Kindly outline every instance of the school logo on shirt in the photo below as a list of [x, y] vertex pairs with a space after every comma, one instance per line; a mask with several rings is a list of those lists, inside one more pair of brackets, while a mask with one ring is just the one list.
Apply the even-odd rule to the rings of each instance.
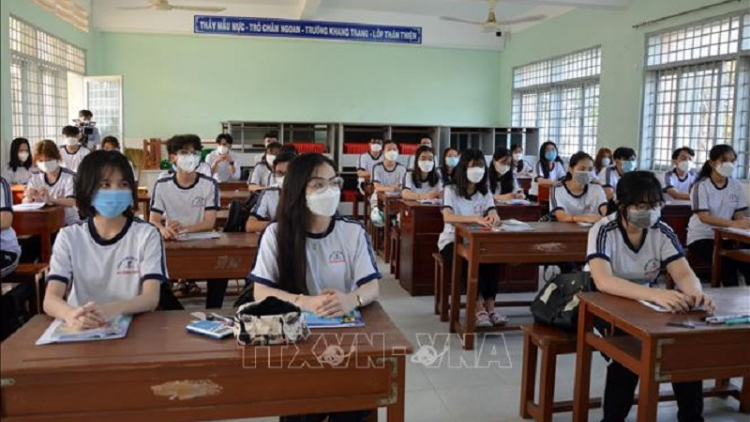
[[138, 262], [136, 258], [131, 256], [128, 256], [120, 261], [117, 267], [117, 275], [128, 275], [139, 274]]
[[644, 269], [645, 278], [650, 279], [654, 279], [658, 276], [661, 269], [661, 264], [660, 260], [656, 259], [651, 259], [645, 264]]
[[336, 252], [332, 252], [329, 256], [329, 263], [332, 264], [337, 264], [344, 263], [345, 261], [345, 256], [343, 252], [341, 251], [334, 251]]
[[483, 204], [479, 204], [474, 206], [474, 214], [477, 215], [484, 215], [484, 206]]
[[192, 203], [192, 207], [198, 208], [199, 207], [205, 207], [206, 201], [207, 200], [203, 197], [197, 197], [193, 199]]

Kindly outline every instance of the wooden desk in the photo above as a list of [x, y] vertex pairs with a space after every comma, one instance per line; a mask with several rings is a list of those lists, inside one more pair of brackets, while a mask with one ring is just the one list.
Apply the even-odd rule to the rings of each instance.
[[530, 177], [518, 177], [517, 180], [519, 184], [519, 185], [524, 191], [526, 194], [530, 190], [532, 182], [532, 178]]
[[220, 203], [222, 208], [228, 208], [230, 203], [234, 200], [239, 200], [243, 202], [249, 198], [250, 192], [248, 192], [246, 188], [245, 190], [233, 191], [228, 191], [220, 190]]
[[243, 191], [248, 194], [248, 186], [246, 181], [232, 181], [230, 182], [222, 182], [218, 183], [219, 188], [223, 196], [223, 192], [238, 191]]
[[143, 215], [145, 221], [150, 221], [150, 196], [148, 191], [143, 191], [139, 189], [138, 192], [138, 209], [143, 209]]
[[22, 211], [15, 211], [12, 226], [18, 236], [32, 235], [40, 237], [41, 243], [40, 260], [44, 263], [50, 263], [52, 244], [52, 235], [60, 230], [65, 225], [65, 216], [64, 207], [56, 205], [54, 206], [46, 206], [38, 210]]
[[692, 215], [692, 208], [689, 200], [675, 200], [667, 203], [662, 209], [662, 220], [670, 226], [674, 230], [683, 246], [686, 245], [687, 231], [689, 220]]
[[726, 257], [735, 260], [747, 263], [750, 263], [750, 249], [741, 249], [731, 250], [723, 249], [723, 241], [730, 240], [745, 244], [750, 244], [750, 230], [744, 232], [731, 230], [726, 228], [714, 228], [714, 241], [713, 262], [711, 278], [711, 287], [721, 287], [721, 273], [722, 257]]
[[18, 184], [11, 185], [11, 187], [12, 203], [15, 204], [13, 205], [22, 203], [23, 199], [24, 191], [25, 193], [26, 186]]
[[374, 230], [375, 236], [375, 245], [376, 251], [381, 251], [381, 246], [385, 263], [389, 263], [390, 259], [390, 240], [389, 242], [391, 227], [391, 217], [397, 215], [399, 208], [399, 202], [401, 199], [401, 194], [388, 194], [385, 192], [378, 192], [377, 194], [378, 206], [384, 214], [384, 232], [383, 241], [384, 245], [379, 244], [379, 239], [378, 230]]
[[246, 279], [257, 252], [258, 235], [254, 233], [222, 233], [221, 237], [217, 239], [188, 241], [165, 241], [167, 270], [170, 279], [196, 279], [200, 280], [211, 279]]
[[[0, 419], [9, 422], [126, 422], [180, 422], [237, 419], [296, 414], [347, 411], [385, 407], [391, 422], [404, 422], [405, 357], [413, 348], [377, 303], [362, 310], [367, 327], [317, 331], [304, 342], [289, 346], [239, 347], [234, 339], [219, 341], [186, 332], [185, 325], [193, 319], [186, 311], [156, 312], [136, 316], [126, 338], [120, 340], [40, 346], [33, 345], [51, 320], [48, 316], [37, 316], [1, 344]], [[355, 348], [356, 352], [337, 366], [328, 363], [323, 359], [324, 352], [337, 345], [347, 353]]]
[[[709, 379], [727, 379], [733, 377], [744, 377], [742, 393], [735, 389], [729, 394], [740, 400], [740, 408], [743, 413], [750, 413], [750, 325], [745, 324], [729, 327], [725, 325], [708, 326], [700, 320], [706, 313], [678, 314], [658, 313], [634, 301], [600, 293], [586, 293], [580, 296], [573, 420], [579, 422], [588, 420], [588, 409], [592, 354], [594, 350], [599, 350], [640, 376], [638, 407], [638, 422], [656, 422], [660, 382], [682, 382]], [[717, 314], [750, 314], [750, 287], [709, 289], [715, 301]], [[628, 335], [600, 338], [593, 333], [593, 321], [595, 317], [601, 318]], [[695, 329], [667, 326], [667, 322], [684, 322], [690, 321], [697, 325]]]
[[[537, 223], [530, 223], [534, 230], [523, 232], [496, 232], [467, 224], [456, 224], [454, 256], [451, 289], [450, 324], [451, 332], [462, 336], [464, 349], [473, 350], [476, 330], [475, 319], [478, 284], [479, 264], [531, 264], [581, 262], [585, 260], [587, 247], [587, 240], [589, 228], [569, 223]], [[461, 259], [465, 259], [468, 264], [466, 303], [466, 317], [463, 323], [460, 318], [461, 284]], [[519, 329], [518, 324], [508, 324], [502, 327], [482, 328], [481, 331], [498, 331]], [[496, 302], [502, 307], [502, 302]]]

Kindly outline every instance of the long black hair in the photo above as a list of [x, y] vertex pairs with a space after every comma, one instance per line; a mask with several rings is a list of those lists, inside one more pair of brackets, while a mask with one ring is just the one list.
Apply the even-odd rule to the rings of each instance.
[[617, 184], [616, 193], [617, 198], [616, 202], [617, 206], [618, 218], [623, 217], [627, 220], [628, 214], [628, 207], [645, 203], [653, 207], [663, 205], [664, 201], [663, 191], [661, 183], [653, 173], [649, 171], [633, 171], [624, 174]]
[[[516, 162], [517, 161], [513, 160], [511, 166], [515, 166], [517, 172], [519, 172], [523, 171], [524, 165], [524, 161], [525, 160], [521, 159]], [[523, 148], [521, 144], [512, 144], [510, 150], [511, 156], [516, 152], [514, 151], [519, 150], [523, 151]]]
[[313, 153], [298, 155], [290, 162], [281, 192], [276, 216], [277, 224], [276, 238], [278, 247], [277, 264], [279, 271], [278, 285], [280, 289], [295, 294], [309, 294], [306, 282], [307, 261], [306, 246], [308, 229], [312, 214], [307, 205], [306, 194], [307, 185], [316, 169], [321, 166], [328, 165], [335, 170], [335, 165], [333, 161], [321, 154]]
[[[432, 148], [427, 146], [420, 146], [416, 151], [414, 155], [414, 168], [411, 175], [412, 181], [416, 188], [421, 188], [422, 182], [421, 176], [423, 172], [419, 167], [419, 159], [421, 154], [426, 152], [433, 153]], [[429, 186], [433, 187], [439, 182], [439, 177], [436, 166], [428, 173], [425, 181], [429, 184]], [[434, 157], [433, 160], [434, 163]]]
[[75, 199], [79, 214], [82, 219], [95, 217], [96, 212], [92, 204], [95, 195], [100, 188], [101, 180], [107, 177], [114, 171], [119, 171], [123, 179], [129, 184], [133, 199], [132, 206], [123, 213], [127, 217], [134, 217], [133, 208], [137, 202], [137, 185], [135, 181], [133, 171], [125, 155], [115, 151], [96, 150], [87, 155], [81, 162], [78, 168], [75, 179]]
[[485, 196], [488, 192], [488, 187], [487, 185], [488, 175], [486, 170], [487, 166], [483, 152], [477, 149], [470, 149], [463, 152], [462, 153], [458, 164], [454, 170], [453, 175], [454, 182], [459, 195], [469, 200], [473, 196], [469, 192], [468, 188], [471, 183], [468, 179], [467, 172], [472, 162], [480, 162], [484, 165], [485, 171], [484, 175], [481, 181], [475, 184], [476, 189], [474, 193], [478, 192]]
[[554, 161], [564, 165], [562, 159], [560, 158], [559, 151], [556, 144], [551, 141], [547, 141], [542, 144], [539, 151], [539, 160], [540, 166], [542, 170], [544, 179], [548, 179], [550, 175], [550, 161], [546, 157], [546, 148], [549, 146], [554, 146], [556, 153], [556, 157]]
[[[9, 166], [14, 172], [17, 171], [18, 167], [23, 167], [28, 170], [33, 164], [31, 149], [28, 139], [24, 138], [15, 138], [11, 144], [10, 151], [10, 155]], [[28, 158], [22, 163], [18, 157], [20, 146], [25, 144], [27, 146], [29, 154]]]
[[[594, 160], [589, 154], [583, 151], [579, 151], [579, 152], [570, 157], [569, 166], [572, 170], [580, 161], [585, 160], [590, 160], [593, 162]], [[567, 171], [565, 181], [568, 181], [572, 179], [573, 175], [571, 171]]]
[[451, 147], [447, 147], [443, 152], [441, 165], [442, 171], [443, 184], [448, 184], [453, 182], [453, 172], [456, 168], [450, 168], [446, 163], [447, 155], [450, 151], [454, 151], [458, 153], [457, 149]]
[[493, 163], [489, 167], [489, 178], [490, 190], [494, 195], [499, 184], [501, 188], [501, 194], [513, 193], [515, 187], [513, 171], [512, 170], [512, 156], [511, 159], [511, 163], [508, 164], [509, 170], [501, 176], [495, 167], [494, 162], [511, 156], [510, 151], [504, 147], [497, 147], [493, 156]]
[[721, 159], [724, 155], [728, 153], [732, 153], [736, 159], [737, 155], [732, 146], [725, 144], [718, 144], [713, 147], [710, 151], [709, 155], [709, 159], [705, 162], [700, 171], [699, 176], [696, 182], [710, 177], [713, 169], [711, 162]]

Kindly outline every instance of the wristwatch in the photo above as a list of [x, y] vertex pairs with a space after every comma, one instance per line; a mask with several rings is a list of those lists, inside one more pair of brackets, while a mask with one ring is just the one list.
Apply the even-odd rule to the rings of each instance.
[[359, 294], [357, 294], [355, 295], [358, 303], [358, 308], [362, 308], [364, 306], [362, 298]]

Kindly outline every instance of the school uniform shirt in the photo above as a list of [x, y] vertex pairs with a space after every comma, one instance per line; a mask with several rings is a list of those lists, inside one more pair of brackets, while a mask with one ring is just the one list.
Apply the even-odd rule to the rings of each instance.
[[554, 185], [550, 193], [550, 212], [553, 213], [559, 210], [571, 215], [583, 215], [588, 216], [595, 215], [599, 215], [599, 209], [603, 206], [607, 207], [607, 202], [606, 195], [602, 187], [596, 184], [591, 184], [584, 186], [583, 192], [578, 195], [573, 194], [569, 189], [565, 182], [561, 181]]
[[268, 221], [275, 220], [277, 210], [280, 196], [280, 189], [277, 187], [273, 187], [262, 191], [258, 200], [255, 206], [251, 211], [250, 215], [260, 220]]
[[723, 219], [732, 220], [735, 212], [748, 210], [748, 200], [741, 183], [735, 179], [729, 178], [725, 186], [718, 188], [709, 176], [696, 182], [690, 192], [691, 205], [693, 213], [688, 223], [687, 244], [689, 245], [696, 241], [706, 239], [714, 239], [713, 226], [701, 222], [697, 212], [708, 212], [713, 216]]
[[446, 186], [449, 184], [453, 183], [453, 176], [452, 178], [453, 169], [446, 171], [441, 167], [440, 166], [439, 172], [440, 170], [441, 179], [444, 186]]
[[[35, 189], [46, 188], [51, 198], [75, 198], [75, 173], [69, 169], [61, 167], [59, 175], [56, 181], [51, 184], [47, 174], [43, 172], [34, 173], [27, 184], [27, 189]], [[64, 207], [65, 221], [65, 225], [71, 225], [80, 222], [77, 207]]]
[[90, 153], [89, 149], [83, 146], [79, 146], [78, 150], [74, 153], [70, 153], [65, 146], [61, 146], [59, 149], [62, 160], [61, 165], [75, 173], [83, 159]]
[[384, 158], [384, 152], [382, 151], [377, 157], [373, 157], [369, 151], [359, 156], [357, 167], [358, 172], [360, 170], [366, 171], [372, 174], [374, 166], [378, 164], [383, 162]]
[[[339, 216], [334, 216], [326, 232], [319, 234], [308, 234], [306, 244], [306, 259], [307, 263], [306, 280], [309, 295], [319, 295], [324, 289], [332, 289], [346, 293], [352, 292], [362, 285], [383, 277], [378, 270], [373, 250], [363, 224], [359, 221]], [[277, 258], [279, 247], [285, 247], [277, 243], [278, 224], [274, 222], [269, 225], [260, 236], [258, 254], [248, 277], [250, 281], [272, 287], [277, 288], [279, 273]]]
[[[198, 166], [195, 171], [196, 173], [204, 175], [210, 178], [213, 177], [210, 165], [205, 162], [200, 162]], [[159, 175], [157, 179], [161, 179], [173, 175], [176, 171], [173, 164], [173, 169], [169, 170], [162, 171]]]
[[372, 169], [372, 183], [379, 183], [384, 186], [401, 186], [404, 178], [407, 173], [406, 167], [398, 163], [397, 162], [393, 170], [388, 170], [382, 162], [375, 165]]
[[[240, 179], [240, 166], [237, 160], [237, 156], [231, 150], [228, 153], [230, 157], [228, 161], [223, 161], [218, 164], [216, 173], [213, 177], [220, 182], [235, 181]], [[218, 151], [214, 150], [207, 156], [206, 161], [210, 168], [214, 162], [220, 155]], [[234, 163], [234, 172], [230, 172], [230, 162]]]
[[157, 181], [153, 188], [150, 208], [151, 212], [157, 212], [163, 214], [167, 219], [178, 221], [181, 226], [190, 226], [201, 222], [204, 218], [205, 211], [220, 209], [219, 189], [215, 180], [202, 174], [197, 174], [197, 178], [191, 186], [183, 187], [178, 185], [174, 174]]
[[418, 194], [437, 192], [442, 191], [443, 187], [443, 182], [439, 176], [437, 182], [433, 187], [426, 181], [420, 181], [421, 187], [416, 187], [413, 180], [413, 173], [411, 172], [406, 173], [402, 182], [402, 189], [406, 189]]
[[598, 180], [601, 185], [605, 188], [611, 188], [614, 193], [614, 198], [616, 198], [616, 190], [619, 180], [622, 176], [618, 171], [615, 165], [603, 168], [598, 176]]
[[595, 224], [589, 231], [587, 254], [587, 262], [599, 258], [609, 262], [614, 275], [637, 284], [647, 286], [655, 280], [663, 267], [676, 260], [684, 257], [684, 252], [674, 231], [665, 223], [660, 221], [650, 228], [643, 230], [644, 236], [643, 243], [639, 249], [632, 245], [617, 213], [605, 217]]
[[20, 165], [15, 171], [8, 164], [5, 169], [2, 173], [2, 175], [10, 185], [26, 185], [31, 176], [39, 170], [36, 167], [32, 166], [28, 169]]
[[520, 176], [526, 176], [530, 177], [531, 176], [533, 172], [533, 168], [530, 163], [529, 163], [525, 160], [520, 160], [519, 162], [521, 165], [521, 169], [519, 172], [519, 167], [517, 162], [517, 164], [512, 166], [513, 170], [514, 173]]
[[673, 188], [677, 190], [678, 192], [689, 193], [690, 189], [697, 179], [697, 174], [691, 171], [686, 173], [683, 179], [680, 179], [675, 168], [673, 170], [664, 174], [664, 186], [665, 200], [672, 200], [673, 198], [667, 194], [667, 190]]
[[[455, 185], [450, 185], [445, 187], [443, 197], [442, 209], [448, 208], [452, 210], [453, 214], [461, 216], [478, 217], [486, 216], [491, 210], [495, 209], [495, 204], [491, 191], [484, 195], [477, 191], [468, 199], [460, 195]], [[455, 241], [455, 227], [451, 224], [445, 223], [443, 232], [440, 235], [438, 241], [438, 247], [440, 251], [447, 245]]]
[[248, 181], [248, 185], [257, 185], [263, 187], [267, 187], [275, 185], [275, 178], [273, 169], [264, 161], [255, 166], [249, 177]]
[[567, 171], [565, 170], [564, 165], [559, 162], [555, 161], [553, 163], [553, 167], [549, 171], [549, 176], [545, 178], [545, 174], [543, 170], [543, 164], [541, 161], [537, 163], [535, 172], [529, 192], [530, 195], [537, 196], [538, 194], [538, 184], [537, 179], [542, 178], [547, 179], [553, 182], [564, 179], [567, 175]]
[[[9, 227], [0, 231], [0, 250], [4, 252], [8, 252], [16, 254], [17, 256], [21, 254], [21, 249], [17, 239], [16, 234], [13, 228]], [[13, 213], [12, 204], [12, 196], [10, 186], [8, 182], [4, 177], [0, 177], [0, 212], [8, 212]]]
[[500, 177], [497, 183], [497, 185], [494, 192], [492, 193], [495, 195], [501, 195], [505, 194], [514, 193], [522, 190], [519, 184], [515, 173], [512, 173], [512, 178], [513, 184], [512, 191], [503, 192], [502, 187], [502, 182], [501, 180], [503, 176]]
[[[409, 172], [414, 171], [415, 167], [415, 160], [414, 155], [410, 155], [407, 162], [407, 171]], [[434, 168], [438, 169], [439, 168], [438, 157], [434, 155], [433, 159], [434, 163]]]
[[110, 240], [102, 239], [96, 231], [92, 219], [61, 229], [54, 244], [49, 272], [47, 279], [61, 282], [71, 286], [67, 302], [74, 307], [82, 306], [91, 301], [101, 304], [115, 301], [132, 299], [142, 293], [142, 283], [147, 280], [158, 280], [165, 283], [168, 279], [166, 268], [164, 246], [159, 232], [153, 225], [136, 218], [130, 218], [120, 233]]

